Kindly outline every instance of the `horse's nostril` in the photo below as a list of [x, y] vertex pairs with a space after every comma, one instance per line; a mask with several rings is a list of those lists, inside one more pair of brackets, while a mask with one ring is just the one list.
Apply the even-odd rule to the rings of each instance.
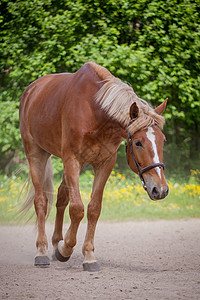
[[152, 190], [152, 195], [155, 199], [156, 198], [159, 196], [159, 191], [157, 187], [154, 187]]

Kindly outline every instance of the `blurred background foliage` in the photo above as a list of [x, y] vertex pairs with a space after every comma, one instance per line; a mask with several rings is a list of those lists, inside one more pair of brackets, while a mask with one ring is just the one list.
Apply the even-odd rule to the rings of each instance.
[[[74, 72], [86, 62], [91, 60], [109, 69], [114, 75], [131, 84], [138, 96], [148, 101], [155, 106], [159, 105], [167, 96], [169, 100], [167, 109], [165, 113], [166, 123], [164, 130], [167, 140], [164, 152], [168, 173], [172, 176], [189, 174], [189, 170], [200, 168], [200, 79], [200, 3], [196, 0], [114, 0], [80, 0], [74, 1], [62, 0], [58, 1], [52, 0], [13, 1], [0, 0], [0, 37], [1, 41], [0, 54], [0, 170], [8, 175], [14, 168], [24, 161], [23, 149], [19, 129], [18, 111], [20, 98], [25, 88], [33, 81], [39, 77], [50, 73], [69, 72]], [[119, 148], [118, 162], [116, 166], [120, 169], [127, 169], [123, 144]], [[62, 170], [61, 161], [53, 160], [58, 175]]]

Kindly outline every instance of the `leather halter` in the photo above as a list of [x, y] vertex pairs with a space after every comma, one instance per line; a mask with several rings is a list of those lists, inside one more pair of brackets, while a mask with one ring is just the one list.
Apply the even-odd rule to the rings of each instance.
[[158, 167], [161, 168], [162, 166], [164, 170], [165, 166], [164, 163], [155, 163], [150, 165], [143, 168], [142, 169], [136, 158], [133, 152], [132, 141], [130, 134], [129, 133], [125, 144], [126, 154], [128, 164], [129, 164], [127, 154], [127, 148], [129, 143], [129, 145], [130, 151], [132, 156], [134, 160], [137, 171], [138, 174], [142, 182], [143, 187], [146, 191], [147, 189], [147, 188], [145, 184], [144, 178], [143, 178], [142, 174], [154, 168]]

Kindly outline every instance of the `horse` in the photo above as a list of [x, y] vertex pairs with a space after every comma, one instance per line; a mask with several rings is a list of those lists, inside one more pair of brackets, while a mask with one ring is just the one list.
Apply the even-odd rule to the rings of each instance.
[[[45, 229], [45, 220], [52, 203], [53, 189], [51, 155], [61, 158], [64, 166], [63, 177], [57, 193], [55, 226], [52, 238], [54, 256], [61, 262], [67, 261], [70, 257], [76, 244], [76, 236], [79, 225], [84, 216], [84, 206], [81, 199], [79, 187], [79, 175], [84, 164], [88, 162], [94, 169], [94, 179], [90, 201], [87, 208], [87, 230], [82, 249], [84, 258], [83, 269], [90, 272], [99, 271], [100, 267], [94, 254], [94, 238], [96, 225], [101, 211], [103, 191], [109, 176], [116, 162], [117, 150], [123, 139], [127, 139], [126, 148], [128, 163], [133, 172], [139, 175], [145, 189], [152, 200], [164, 199], [168, 193], [168, 186], [164, 175], [163, 152], [163, 145], [165, 137], [162, 131], [165, 119], [162, 115], [166, 107], [167, 99], [154, 109], [144, 100], [138, 97], [131, 86], [114, 76], [105, 68], [93, 62], [86, 62], [78, 71], [71, 73], [50, 74], [39, 78], [28, 86], [21, 97], [19, 110], [20, 130], [25, 152], [28, 162], [33, 188], [27, 197], [22, 208], [25, 212], [34, 203], [37, 220], [38, 233], [36, 243], [37, 252], [34, 262], [34, 266], [47, 267], [51, 264], [47, 252], [48, 244]], [[62, 232], [64, 211], [69, 202], [70, 225], [64, 237]]]

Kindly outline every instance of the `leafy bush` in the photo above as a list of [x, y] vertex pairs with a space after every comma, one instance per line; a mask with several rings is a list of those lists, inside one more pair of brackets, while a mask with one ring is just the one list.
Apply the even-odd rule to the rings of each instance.
[[22, 149], [19, 130], [18, 111], [19, 101], [24, 89], [33, 81], [44, 74], [59, 72], [74, 72], [87, 61], [93, 60], [109, 69], [116, 76], [131, 84], [139, 96], [149, 101], [156, 106], [166, 97], [170, 98], [165, 116], [166, 122], [165, 131], [169, 144], [176, 144], [178, 149], [181, 153], [183, 169], [191, 169], [183, 163], [194, 157], [199, 157], [200, 115], [199, 87], [200, 83], [199, 69], [200, 37], [199, 6], [198, 1], [186, 0], [150, 0], [137, 1], [133, 0], [106, 1], [98, 0], [94, 1], [86, 0], [73, 1], [65, 0], [60, 1], [48, 0], [16, 1], [2, 0], [0, 4], [1, 10], [0, 22], [1, 26], [1, 34], [0, 63], [1, 67], [0, 78], [1, 82], [0, 91], [0, 122], [1, 126], [0, 137], [0, 163], [4, 158], [7, 151]]

